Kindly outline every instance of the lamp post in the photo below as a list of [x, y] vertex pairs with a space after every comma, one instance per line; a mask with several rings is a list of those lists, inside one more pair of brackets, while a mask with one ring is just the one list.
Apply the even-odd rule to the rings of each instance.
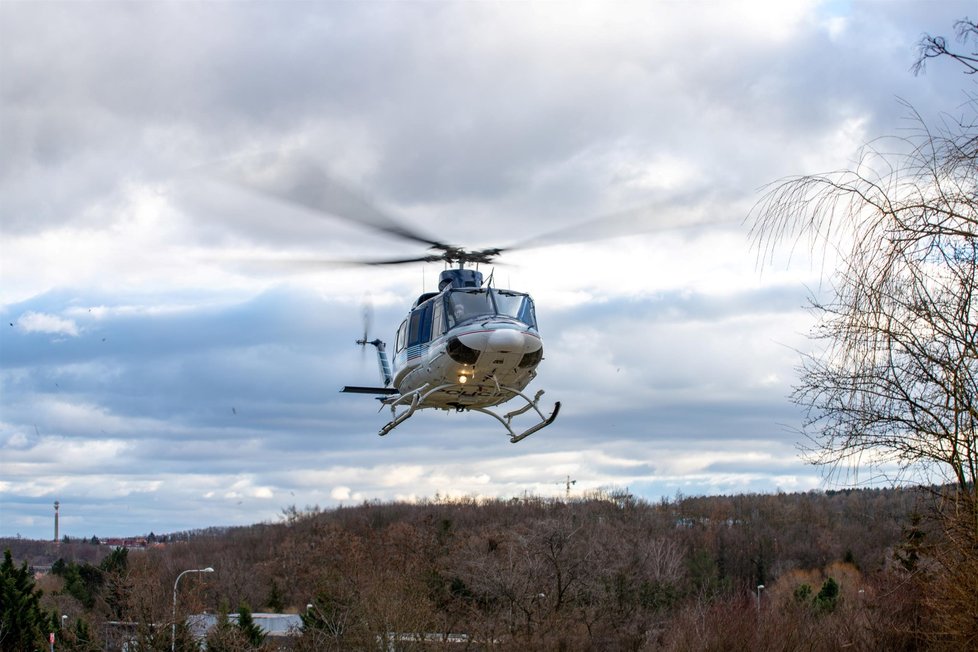
[[756, 603], [758, 616], [760, 614], [761, 596], [761, 591], [765, 588], [763, 584], [758, 584], [756, 593], [757, 597]]
[[192, 573], [213, 573], [214, 569], [211, 567], [207, 567], [202, 569], [189, 569], [182, 572], [178, 575], [174, 583], [173, 596], [173, 610], [172, 614], [173, 620], [171, 628], [171, 652], [175, 652], [176, 609], [178, 584], [180, 580], [185, 574]]

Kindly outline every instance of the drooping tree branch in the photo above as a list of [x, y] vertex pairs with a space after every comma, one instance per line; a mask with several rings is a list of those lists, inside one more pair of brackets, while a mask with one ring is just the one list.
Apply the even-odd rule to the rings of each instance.
[[[911, 69], [915, 75], [924, 71], [926, 60], [946, 56], [958, 62], [966, 68], [966, 74], [975, 74], [978, 70], [978, 49], [969, 54], [965, 54], [949, 49], [945, 38], [940, 36], [932, 36], [926, 33], [918, 44], [918, 57]], [[973, 22], [966, 19], [955, 22], [956, 39], [965, 45], [972, 39], [978, 47], [978, 22]]]

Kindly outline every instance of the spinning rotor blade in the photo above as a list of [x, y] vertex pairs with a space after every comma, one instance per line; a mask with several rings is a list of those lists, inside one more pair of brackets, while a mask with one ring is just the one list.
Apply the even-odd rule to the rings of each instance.
[[664, 203], [660, 205], [651, 205], [602, 216], [567, 226], [527, 239], [504, 248], [498, 251], [513, 251], [584, 242], [597, 241], [626, 236], [678, 229], [684, 229], [710, 225], [728, 224], [732, 225], [738, 223], [730, 220], [718, 220], [698, 215], [691, 218], [687, 213], [677, 217], [675, 210]]
[[367, 297], [362, 308], [363, 330], [363, 341], [367, 341], [367, 339], [371, 329], [373, 312], [371, 303]]
[[366, 260], [356, 261], [356, 264], [375, 266], [393, 265], [406, 264], [420, 262], [437, 262], [445, 259], [445, 255], [441, 255], [431, 254], [433, 255], [405, 258], [374, 260]]
[[[370, 260], [289, 259], [277, 261], [263, 261], [263, 264], [300, 270], [353, 265], [380, 266], [443, 261], [450, 264], [491, 264], [501, 253], [574, 243], [610, 239], [628, 235], [725, 223], [734, 224], [699, 215], [677, 214], [675, 205], [691, 205], [674, 196], [670, 201], [603, 216], [556, 229], [505, 247], [469, 250], [438, 241], [402, 223], [332, 177], [318, 165], [306, 158], [293, 156], [269, 161], [254, 161], [249, 169], [239, 165], [232, 170], [228, 168], [217, 178], [234, 185], [278, 201], [303, 207], [321, 215], [329, 216], [367, 227], [381, 233], [427, 246], [430, 253], [415, 256]], [[696, 197], [702, 200], [702, 191]]]
[[432, 254], [423, 256], [405, 258], [373, 260], [367, 259], [356, 259], [352, 260], [317, 258], [250, 258], [222, 259], [226, 263], [231, 263], [242, 269], [275, 273], [302, 273], [317, 272], [326, 269], [335, 269], [351, 267], [396, 265], [423, 262], [436, 262], [446, 260], [445, 254]]
[[371, 330], [373, 309], [368, 295], [367, 295], [362, 306], [363, 336], [356, 343], [361, 347], [361, 364], [366, 360], [366, 346], [369, 341], [368, 338]]
[[304, 158], [293, 158], [258, 167], [258, 172], [252, 173], [239, 169], [233, 171], [227, 170], [217, 176], [220, 180], [279, 201], [300, 206], [321, 214], [366, 226], [380, 232], [406, 240], [424, 244], [436, 249], [445, 249], [449, 247], [401, 223], [358, 194], [338, 182], [312, 161]]
[[444, 246], [444, 253], [400, 258], [343, 260], [319, 258], [305, 258], [267, 259], [258, 260], [250, 259], [243, 261], [247, 267], [277, 271], [307, 272], [330, 268], [338, 268], [356, 266], [384, 266], [417, 263], [446, 262], [450, 264], [463, 263], [489, 264], [495, 262], [494, 258], [507, 249], [496, 248], [478, 251], [467, 251], [456, 247]]

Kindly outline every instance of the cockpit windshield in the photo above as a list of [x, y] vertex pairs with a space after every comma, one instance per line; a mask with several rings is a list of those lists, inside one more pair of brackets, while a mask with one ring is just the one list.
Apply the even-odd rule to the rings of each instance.
[[452, 289], [447, 296], [447, 310], [449, 327], [475, 317], [500, 315], [516, 319], [536, 329], [535, 313], [532, 300], [528, 295], [514, 291], [479, 288], [481, 289]]
[[[496, 310], [497, 314], [509, 316], [525, 322], [525, 317], [524, 310], [525, 306], [530, 300], [528, 296], [524, 294], [503, 290], [491, 290], [496, 306]], [[529, 325], [535, 325], [532, 321], [528, 321]]]

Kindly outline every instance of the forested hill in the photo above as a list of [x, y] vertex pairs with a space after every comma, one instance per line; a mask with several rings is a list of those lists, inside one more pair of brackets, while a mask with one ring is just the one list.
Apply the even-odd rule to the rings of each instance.
[[[159, 556], [179, 542], [178, 549], [253, 558], [258, 550], [269, 553], [261, 562], [275, 564], [275, 551], [281, 544], [308, 535], [311, 544], [324, 528], [343, 531], [369, 542], [379, 541], [392, 525], [429, 530], [434, 521], [447, 533], [457, 535], [495, 531], [536, 531], [562, 523], [578, 526], [615, 523], [621, 532], [665, 538], [690, 550], [718, 550], [733, 576], [749, 582], [796, 568], [817, 568], [845, 559], [864, 569], [878, 568], [887, 561], [890, 549], [901, 543], [913, 520], [922, 527], [916, 514], [929, 513], [934, 491], [916, 487], [899, 489], [855, 489], [821, 492], [677, 497], [652, 503], [634, 499], [627, 491], [597, 492], [587, 498], [556, 499], [531, 497], [502, 500], [457, 499], [416, 504], [366, 502], [360, 505], [332, 509], [285, 507], [279, 523], [264, 523], [247, 526], [218, 527], [162, 534], [129, 532], [123, 540], [147, 542]], [[61, 558], [67, 561], [96, 563], [112, 550], [112, 544], [93, 544], [101, 539], [96, 537], [66, 538], [61, 544], [20, 538], [0, 539], [0, 547], [12, 550], [15, 560], [45, 568]], [[738, 560], [749, 557], [755, 568], [750, 572], [741, 569]]]
[[[772, 608], [819, 649], [841, 645], [848, 624], [826, 629], [827, 619], [874, 618], [872, 645], [898, 643], [905, 611], [919, 612], [919, 604], [901, 605], [920, 552], [934, 534], [916, 514], [930, 511], [931, 492], [917, 488], [766, 495], [686, 497], [650, 504], [619, 492], [570, 501], [530, 498], [485, 501], [463, 500], [407, 504], [370, 504], [327, 510], [286, 508], [281, 522], [165, 535], [166, 543], [129, 552], [124, 574], [112, 582], [113, 600], [98, 600], [98, 585], [85, 605], [78, 603], [57, 576], [47, 577], [45, 600], [63, 613], [86, 613], [93, 626], [100, 620], [169, 620], [174, 579], [182, 570], [212, 567], [216, 572], [188, 578], [182, 605], [190, 613], [246, 604], [256, 611], [304, 612], [311, 608], [328, 616], [319, 633], [342, 637], [337, 649], [371, 640], [384, 631], [460, 632], [527, 650], [560, 639], [571, 648], [633, 649], [706, 644], [710, 637], [756, 636], [757, 616]], [[82, 543], [69, 545], [5, 540], [17, 560], [44, 566], [63, 556], [59, 569], [98, 564], [110, 547]], [[782, 637], [788, 625], [770, 623], [771, 636]], [[673, 628], [688, 618], [700, 618], [700, 627]]]

